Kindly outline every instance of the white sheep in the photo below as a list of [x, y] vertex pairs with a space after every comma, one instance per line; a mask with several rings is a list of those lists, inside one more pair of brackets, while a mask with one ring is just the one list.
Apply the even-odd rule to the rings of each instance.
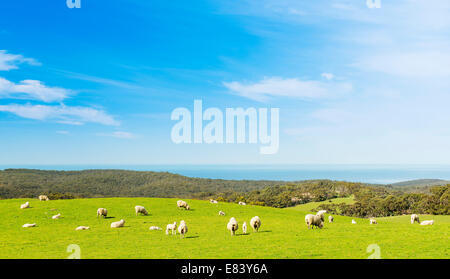
[[305, 222], [308, 228], [308, 229], [316, 227], [321, 228], [323, 227], [324, 223], [321, 218], [320, 216], [311, 214], [307, 214], [305, 217]]
[[355, 220], [353, 218], [351, 222], [353, 224], [357, 224]]
[[52, 216], [52, 219], [59, 219], [61, 215], [59, 212], [57, 215]]
[[320, 217], [323, 222], [324, 222], [325, 218], [324, 220], [324, 215], [326, 212], [326, 210], [321, 210], [317, 212], [316, 215]]
[[29, 204], [28, 200], [27, 202], [21, 205], [20, 207], [21, 209], [25, 209], [30, 207]]
[[434, 220], [425, 220], [427, 221], [423, 221], [419, 224], [422, 225], [433, 225], [434, 224]]
[[172, 233], [172, 235], [175, 234], [176, 236], [177, 222], [172, 223], [174, 224], [168, 224], [166, 227], [166, 235], [170, 234], [169, 233], [169, 229]]
[[187, 233], [188, 229], [186, 224], [184, 220], [182, 220], [181, 222], [180, 220], [180, 225], [178, 227], [178, 231], [181, 235], [182, 238], [184, 238], [184, 235]]
[[87, 226], [80, 226], [75, 229], [76, 231], [83, 230], [88, 230], [91, 228]]
[[98, 208], [97, 213], [97, 217], [102, 216], [102, 217], [106, 217], [107, 215], [107, 209], [103, 208]]
[[135, 212], [137, 217], [138, 213], [145, 214], [143, 215], [148, 215], [148, 213], [146, 209], [142, 206], [137, 205], [136, 207], [135, 205]]
[[232, 236], [236, 234], [235, 233], [238, 229], [238, 224], [235, 218], [233, 216], [229, 221], [227, 225], [227, 229], [230, 231]]
[[152, 226], [148, 229], [151, 230], [163, 230], [159, 227], [155, 226]]
[[41, 201], [49, 201], [49, 200], [48, 196], [44, 195], [41, 195], [37, 198]]
[[372, 218], [370, 218], [370, 224], [378, 224], [376, 220]]
[[120, 221], [114, 222], [111, 223], [111, 228], [117, 228], [122, 227], [124, 226], [125, 220], [121, 219]]
[[210, 203], [217, 204], [218, 204], [218, 201], [216, 200], [210, 199]]
[[261, 221], [259, 217], [258, 216], [254, 216], [250, 221], [250, 226], [254, 229], [252, 230], [258, 232], [259, 229], [261, 225]]
[[242, 205], [246, 205], [246, 203], [245, 202], [239, 201], [239, 203], [237, 204]]
[[243, 234], [247, 234], [247, 224], [245, 221], [242, 226]]
[[334, 221], [334, 217], [330, 215], [328, 218], [330, 224], [331, 223]]
[[416, 222], [420, 224], [419, 217], [417, 214], [412, 214], [411, 217], [411, 224], [415, 224], [413, 223]]
[[221, 211], [219, 211], [219, 215], [221, 216], [225, 216], [226, 215], [225, 212]]
[[182, 200], [178, 200], [177, 203], [177, 207], [180, 208], [185, 208], [187, 210], [191, 209], [190, 208], [190, 207], [186, 202]]
[[36, 226], [36, 223], [32, 223], [34, 224], [25, 224], [22, 226], [23, 228], [34, 227]]

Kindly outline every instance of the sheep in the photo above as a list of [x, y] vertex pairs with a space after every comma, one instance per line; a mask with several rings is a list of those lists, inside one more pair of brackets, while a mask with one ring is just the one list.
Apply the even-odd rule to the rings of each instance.
[[334, 217], [330, 215], [328, 218], [330, 224], [331, 223], [334, 221]]
[[218, 201], [216, 200], [210, 199], [210, 203], [217, 204], [218, 204]]
[[187, 210], [191, 209], [190, 208], [190, 207], [185, 201], [179, 200], [177, 202], [177, 207], [180, 208], [185, 208]]
[[107, 218], [107, 209], [103, 208], [98, 208], [97, 213], [97, 217], [101, 216], [105, 218], [106, 216]]
[[34, 227], [36, 226], [36, 223], [32, 223], [34, 224], [25, 224], [22, 226], [23, 228]]
[[370, 224], [378, 224], [376, 220], [372, 218], [370, 218]]
[[52, 216], [52, 219], [59, 219], [61, 215], [59, 212], [57, 215]]
[[146, 209], [142, 206], [137, 205], [136, 207], [135, 205], [135, 212], [137, 217], [138, 213], [145, 214], [143, 215], [148, 215], [148, 213]]
[[148, 229], [151, 230], [163, 230], [159, 227], [155, 226], [152, 226]]
[[237, 204], [242, 205], [246, 205], [246, 203], [245, 202], [239, 201], [239, 203]]
[[87, 226], [80, 226], [75, 229], [76, 231], [83, 230], [88, 230], [91, 228]]
[[111, 228], [117, 228], [122, 227], [124, 226], [125, 220], [121, 219], [120, 221], [114, 222], [111, 223]]
[[166, 235], [169, 235], [169, 230], [170, 230], [173, 232], [171, 233], [176, 235], [177, 223], [177, 222], [172, 223], [174, 224], [168, 224], [166, 227]]
[[306, 224], [308, 227], [308, 229], [312, 228], [313, 229], [315, 227], [322, 228], [324, 223], [321, 218], [320, 216], [311, 214], [309, 214], [305, 216], [305, 220]]
[[238, 229], [238, 224], [235, 218], [233, 216], [229, 221], [227, 225], [227, 229], [230, 231], [232, 236], [236, 234], [235, 233]]
[[247, 224], [245, 221], [242, 226], [243, 234], [247, 234]]
[[20, 207], [21, 209], [25, 209], [30, 207], [29, 204], [28, 200], [27, 202], [21, 205]]
[[221, 211], [219, 211], [219, 216], [225, 216], [226, 215], [225, 212]]
[[419, 217], [417, 214], [412, 214], [411, 217], [411, 224], [415, 224], [413, 223], [416, 222], [420, 224]]
[[353, 224], [357, 224], [355, 220], [353, 218], [351, 222]]
[[187, 225], [186, 224], [184, 220], [182, 220], [181, 219], [180, 224], [178, 227], [178, 231], [181, 235], [182, 238], [184, 238], [184, 236], [188, 231]]
[[37, 198], [41, 201], [49, 201], [49, 200], [48, 196], [44, 195], [41, 195]]
[[320, 217], [322, 221], [323, 223], [325, 219], [324, 220], [324, 215], [326, 212], [326, 210], [321, 210], [317, 212], [316, 215]]
[[425, 220], [427, 221], [423, 221], [419, 224], [422, 225], [433, 225], [434, 224], [434, 220]]
[[253, 217], [250, 221], [250, 225], [253, 229], [254, 232], [258, 232], [259, 229], [261, 225], [261, 221], [259, 217], [257, 216]]

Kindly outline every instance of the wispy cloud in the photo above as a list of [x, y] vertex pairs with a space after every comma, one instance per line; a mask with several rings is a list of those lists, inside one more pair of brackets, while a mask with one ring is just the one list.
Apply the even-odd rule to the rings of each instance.
[[137, 136], [131, 133], [122, 131], [114, 131], [116, 132], [108, 133], [99, 133], [96, 135], [101, 136], [112, 137], [116, 138], [125, 139], [133, 139]]
[[33, 100], [37, 100], [49, 103], [50, 102], [57, 102], [61, 101], [65, 99], [70, 95], [71, 91], [67, 89], [56, 87], [49, 87], [44, 84], [40, 81], [36, 80], [24, 80], [18, 83], [15, 83], [0, 77], [0, 97], [15, 98]]
[[106, 125], [116, 126], [120, 124], [119, 122], [102, 110], [86, 107], [79, 107], [60, 105], [56, 106], [42, 105], [34, 105], [28, 104], [24, 105], [16, 104], [10, 104], [8, 105], [0, 105], [0, 111], [9, 112], [21, 117], [30, 119], [41, 120], [50, 120], [66, 124], [79, 125], [90, 122], [91, 123], [96, 123]]
[[236, 94], [250, 99], [264, 102], [273, 97], [285, 97], [305, 99], [332, 98], [340, 94], [347, 93], [352, 90], [352, 84], [345, 82], [323, 82], [311, 80], [301, 80], [297, 78], [292, 78], [270, 77], [255, 83], [249, 83], [245, 84], [237, 81], [229, 82], [224, 82], [223, 85], [231, 91]]
[[8, 71], [14, 69], [18, 69], [18, 64], [26, 63], [31, 65], [35, 65], [37, 66], [41, 65], [39, 62], [32, 58], [27, 58], [21, 55], [7, 53], [7, 51], [5, 50], [0, 50], [0, 71]]

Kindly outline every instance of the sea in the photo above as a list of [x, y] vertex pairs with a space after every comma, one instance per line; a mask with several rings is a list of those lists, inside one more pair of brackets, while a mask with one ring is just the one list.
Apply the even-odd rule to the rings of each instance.
[[191, 177], [233, 180], [264, 180], [295, 181], [315, 179], [326, 179], [342, 181], [357, 182], [376, 184], [389, 184], [406, 181], [420, 179], [435, 179], [450, 180], [450, 165], [240, 165], [235, 165], [7, 165], [1, 165], [0, 169], [17, 168], [37, 169], [46, 170], [65, 170], [110, 169], [117, 169], [143, 171], [161, 171], [173, 173]]

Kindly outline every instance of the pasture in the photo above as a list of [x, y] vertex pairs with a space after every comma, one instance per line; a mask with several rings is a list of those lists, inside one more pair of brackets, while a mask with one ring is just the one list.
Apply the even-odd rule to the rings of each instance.
[[[252, 258], [256, 259], [313, 258], [368, 258], [373, 252], [367, 251], [367, 247], [372, 244], [379, 245], [381, 258], [442, 258], [449, 259], [450, 244], [449, 240], [450, 216], [428, 216], [420, 215], [421, 220], [435, 220], [435, 224], [431, 226], [410, 225], [410, 216], [401, 216], [377, 218], [379, 225], [369, 225], [369, 220], [342, 216], [334, 216], [334, 223], [328, 223], [327, 214], [324, 229], [307, 230], [304, 220], [309, 206], [280, 209], [266, 207], [225, 203], [212, 204], [208, 201], [186, 200], [192, 208], [188, 211], [176, 208], [176, 199], [154, 198], [97, 198], [87, 199], [41, 201], [35, 199], [18, 199], [0, 200], [0, 258], [67, 258], [70, 254], [66, 248], [71, 244], [79, 245], [82, 259], [95, 258], [178, 258], [183, 259], [206, 258]], [[168, 223], [178, 222], [185, 220], [188, 227], [187, 236], [183, 239], [178, 235], [165, 235], [165, 228]], [[248, 234], [243, 235], [241, 228], [243, 221], [249, 222], [252, 217], [257, 215], [262, 219], [262, 225], [259, 232], [255, 234], [249, 227]], [[232, 237], [226, 229], [226, 224], [231, 217], [235, 217], [240, 225], [237, 235]], [[134, 205], [143, 205], [149, 212], [149, 216], [135, 216]], [[96, 210], [100, 207], [108, 208], [108, 218], [96, 218]], [[110, 223], [121, 219], [126, 220], [125, 227], [114, 229], [110, 228]], [[21, 210], [19, 206], [26, 201], [30, 201], [30, 208]], [[37, 223], [35, 228], [21, 228], [24, 223]], [[91, 230], [75, 231], [75, 227], [82, 226], [90, 226]], [[149, 226], [160, 226], [163, 231], [150, 231]], [[50, 218], [60, 212], [63, 218], [56, 220]], [[226, 216], [218, 216], [219, 210], [225, 211]], [[352, 219], [356, 220], [357, 224], [351, 224]]]

